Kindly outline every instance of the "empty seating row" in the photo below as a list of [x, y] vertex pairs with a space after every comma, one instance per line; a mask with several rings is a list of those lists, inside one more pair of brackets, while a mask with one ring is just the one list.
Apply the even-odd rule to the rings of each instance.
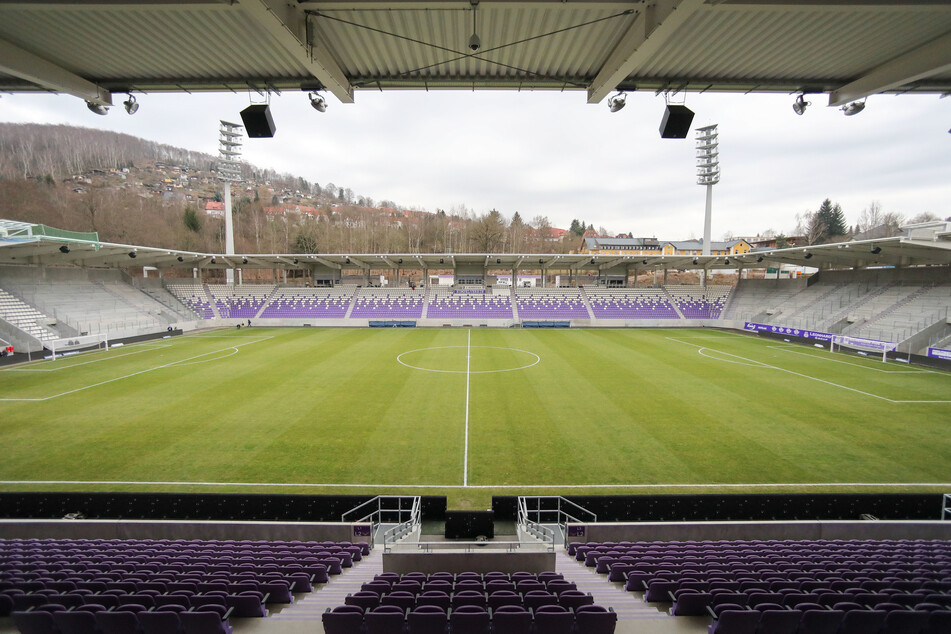
[[274, 595], [251, 590], [230, 593], [213, 591], [206, 594], [196, 595], [174, 593], [169, 595], [142, 593], [126, 595], [105, 593], [99, 594], [46, 594], [16, 595], [0, 594], [0, 616], [46, 609], [51, 605], [66, 610], [94, 610], [157, 609], [203, 609], [207, 606], [215, 606], [232, 611], [235, 617], [263, 617], [267, 614], [266, 603], [292, 603], [292, 598], [285, 587], [277, 587]]
[[556, 289], [520, 289], [515, 291], [517, 310], [521, 319], [588, 319], [590, 317], [579, 288]]
[[466, 606], [448, 610], [433, 605], [421, 606], [405, 611], [396, 606], [382, 605], [372, 610], [364, 610], [357, 606], [339, 606], [324, 613], [322, 617], [325, 634], [398, 634], [402, 632], [409, 634], [487, 634], [491, 631], [495, 634], [612, 634], [616, 628], [617, 616], [612, 610], [596, 605], [583, 606], [577, 610], [569, 610], [559, 606], [543, 606], [534, 611], [515, 606], [503, 606], [491, 611], [475, 606]]
[[951, 630], [951, 611], [945, 610], [931, 611], [894, 610], [890, 611], [861, 609], [857, 610], [826, 609], [819, 607], [800, 609], [785, 609], [780, 606], [764, 604], [761, 609], [749, 609], [738, 605], [724, 604], [710, 610], [714, 622], [708, 627], [708, 634], [798, 634], [802, 633], [817, 634], [945, 634]]
[[681, 318], [662, 289], [601, 289], [595, 288], [585, 290], [592, 311], [596, 318], [603, 319], [678, 319]]
[[51, 603], [41, 609], [13, 613], [13, 623], [22, 634], [231, 634], [233, 628], [228, 618], [234, 614], [231, 610], [217, 605], [209, 605], [198, 608], [186, 609], [179, 606], [167, 606], [149, 611], [142, 606], [125, 606], [120, 610], [108, 610], [102, 606], [87, 605], [74, 609], [66, 609]]
[[405, 590], [395, 590], [379, 593], [372, 589], [359, 591], [345, 597], [345, 604], [371, 609], [379, 605], [395, 605], [407, 610], [419, 606], [434, 605], [448, 610], [465, 606], [476, 606], [484, 608], [494, 609], [504, 606], [517, 606], [529, 609], [534, 609], [549, 605], [557, 605], [570, 610], [595, 603], [593, 595], [573, 588], [557, 592], [542, 590], [532, 590], [522, 593], [509, 590], [496, 590], [488, 593], [475, 590], [450, 591], [435, 589], [424, 590], [417, 593]]

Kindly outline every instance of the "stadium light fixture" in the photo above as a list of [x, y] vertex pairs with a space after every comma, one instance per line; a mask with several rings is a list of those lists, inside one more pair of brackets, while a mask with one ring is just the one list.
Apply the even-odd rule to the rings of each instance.
[[764, 260], [763, 256], [758, 256], [756, 260], [757, 263], [759, 263], [763, 261]]
[[806, 251], [804, 254], [804, 258], [807, 259], [811, 259], [813, 256], [814, 255], [810, 252]]
[[247, 263], [248, 265], [248, 259], [247, 257], [243, 257], [242, 259], [242, 263], [246, 265]]
[[350, 264], [351, 262], [350, 258], [348, 256], [345, 260], [346, 265], [347, 264]]
[[403, 259], [401, 258], [399, 258], [397, 262], [398, 264], [402, 264], [403, 263]]
[[724, 260], [724, 264], [727, 265], [729, 265], [730, 261], [729, 258], [725, 258]]
[[294, 258], [293, 260], [293, 264], [297, 265], [299, 263], [299, 259], [298, 258]]
[[543, 259], [541, 258], [539, 258], [538, 262], [540, 265], [543, 264]]
[[137, 257], [137, 252], [134, 250], [130, 252], [129, 251], [128, 256], [129, 258], [134, 259]]
[[184, 260], [183, 256], [178, 256], [177, 259], [178, 262], [184, 262]]
[[595, 258], [591, 258], [590, 260], [590, 264], [595, 264]]
[[444, 258], [440, 258], [439, 261], [440, 264], [444, 264]]
[[698, 258], [694, 258], [693, 261], [693, 265], [698, 265], [699, 261]]
[[853, 116], [861, 112], [865, 109], [866, 103], [864, 100], [860, 102], [858, 101], [847, 104], [841, 108], [842, 112], [847, 116]]
[[619, 91], [618, 94], [608, 99], [607, 103], [610, 110], [610, 112], [614, 113], [619, 111], [625, 107], [626, 103], [626, 93], [622, 91]]
[[641, 262], [645, 265], [649, 264], [647, 263], [649, 262], [645, 259]]
[[871, 253], [876, 255], [880, 253], [881, 253], [882, 250], [880, 246], [876, 245], [871, 249]]
[[216, 258], [214, 257], [212, 257], [210, 263], [212, 264], [216, 264]]
[[124, 101], [123, 105], [126, 111], [130, 115], [134, 115], [138, 111], [139, 107], [135, 97], [130, 93], [128, 95], [128, 100]]
[[69, 246], [64, 244], [59, 247], [59, 251], [64, 254], [69, 254], [70, 250]]
[[479, 0], [469, 0], [472, 8], [473, 24], [473, 32], [468, 42], [468, 48], [474, 53], [478, 51], [481, 47], [481, 39], [477, 32], [477, 12]]
[[89, 110], [95, 114], [103, 116], [107, 115], [109, 110], [108, 106], [90, 101], [86, 101], [86, 105]]
[[501, 259], [499, 258], [497, 258], [496, 261], [497, 264], [501, 264]]
[[805, 101], [803, 94], [799, 94], [797, 98], [792, 107], [794, 111], [797, 115], [803, 115], [807, 108], [812, 103]]
[[321, 113], [326, 112], [327, 107], [327, 103], [325, 99], [315, 91], [313, 91], [308, 94], [311, 106], [316, 110]]

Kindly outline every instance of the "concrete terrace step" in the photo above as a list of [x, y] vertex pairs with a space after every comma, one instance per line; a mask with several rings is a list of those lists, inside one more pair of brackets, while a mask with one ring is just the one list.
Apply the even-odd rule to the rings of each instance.
[[561, 549], [556, 552], [556, 572], [562, 573], [565, 579], [575, 583], [579, 590], [593, 595], [596, 604], [605, 607], [611, 607], [618, 615], [619, 621], [669, 621], [675, 618], [651, 604], [643, 602], [639, 594], [625, 591], [623, 585], [608, 581], [607, 576], [596, 573], [593, 568], [588, 568], [582, 563], [567, 555], [565, 550]]
[[383, 572], [382, 557], [382, 548], [374, 548], [369, 555], [365, 556], [350, 569], [345, 569], [342, 574], [331, 577], [328, 583], [315, 587], [313, 592], [304, 595], [296, 602], [286, 606], [278, 613], [267, 618], [273, 621], [312, 621], [319, 622], [324, 611], [329, 608], [344, 605], [346, 596], [360, 590], [362, 584], [371, 581], [375, 575]]

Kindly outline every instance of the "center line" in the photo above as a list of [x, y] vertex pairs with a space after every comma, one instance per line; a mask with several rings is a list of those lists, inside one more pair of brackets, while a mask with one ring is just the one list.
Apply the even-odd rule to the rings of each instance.
[[463, 487], [468, 486], [467, 482], [468, 468], [468, 441], [469, 419], [469, 395], [470, 375], [471, 353], [471, 330], [467, 330], [467, 350], [466, 389], [465, 424], [464, 459]]

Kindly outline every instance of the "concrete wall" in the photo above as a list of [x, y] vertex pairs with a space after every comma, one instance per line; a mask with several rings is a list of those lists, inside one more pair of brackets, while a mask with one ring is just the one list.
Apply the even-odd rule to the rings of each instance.
[[230, 522], [196, 521], [100, 520], [0, 520], [0, 538], [117, 539], [196, 539], [337, 541], [370, 541], [371, 524], [288, 522]]
[[951, 540], [951, 521], [793, 521], [789, 522], [697, 522], [675, 523], [611, 523], [569, 524], [569, 541], [590, 542], [621, 541], [743, 540], [756, 539], [812, 540], [821, 539], [938, 539]]
[[481, 552], [392, 552], [383, 554], [383, 572], [395, 572], [401, 574], [409, 572], [460, 572], [469, 571], [483, 573], [494, 571], [509, 572], [525, 571], [536, 573], [555, 569], [555, 553], [539, 552], [511, 552], [486, 550]]

